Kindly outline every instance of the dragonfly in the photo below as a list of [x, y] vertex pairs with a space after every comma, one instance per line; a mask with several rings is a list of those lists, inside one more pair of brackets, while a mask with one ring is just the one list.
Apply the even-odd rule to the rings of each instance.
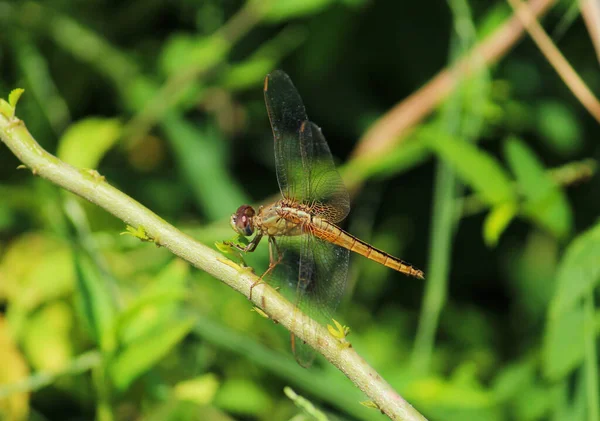
[[[423, 272], [410, 264], [370, 245], [345, 231], [336, 225], [348, 215], [350, 208], [349, 194], [336, 168], [328, 145], [320, 128], [308, 119], [302, 99], [288, 75], [279, 69], [266, 76], [264, 83], [264, 97], [273, 133], [276, 173], [282, 198], [274, 203], [254, 209], [251, 205], [241, 205], [231, 217], [230, 223], [235, 232], [244, 237], [254, 237], [244, 245], [232, 244], [242, 252], [253, 252], [264, 236], [268, 239], [270, 265], [260, 279], [268, 277], [269, 282], [282, 286], [282, 290], [294, 303], [296, 311], [304, 312], [315, 322], [321, 324], [330, 322], [343, 294], [345, 288], [351, 251], [406, 275], [423, 279]], [[292, 333], [291, 340], [293, 353], [300, 366], [309, 367], [316, 355], [307, 343], [297, 340]], [[315, 326], [304, 323], [302, 327], [304, 335], [315, 335]]]

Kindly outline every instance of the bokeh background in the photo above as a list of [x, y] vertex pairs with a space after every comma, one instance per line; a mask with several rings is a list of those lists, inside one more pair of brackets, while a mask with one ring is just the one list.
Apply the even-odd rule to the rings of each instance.
[[[426, 281], [411, 279], [353, 255], [347, 291], [336, 318], [353, 329], [349, 339], [360, 354], [415, 407], [431, 420], [598, 420], [597, 344], [599, 321], [593, 293], [600, 279], [600, 227], [597, 223], [600, 181], [593, 173], [598, 155], [599, 124], [578, 102], [527, 35], [491, 65], [465, 75], [458, 70], [448, 96], [428, 108], [416, 126], [384, 135], [384, 154], [369, 142], [369, 131], [390, 110], [511, 20], [512, 8], [504, 1], [457, 0], [421, 2], [350, 0], [201, 0], [89, 1], [0, 1], [0, 92], [4, 99], [16, 86], [26, 89], [16, 111], [41, 146], [75, 166], [97, 169], [106, 180], [206, 245], [233, 238], [227, 217], [242, 203], [260, 203], [278, 194], [273, 158], [273, 141], [262, 95], [263, 76], [279, 67], [288, 73], [303, 97], [309, 117], [321, 126], [352, 195], [352, 212], [343, 225], [352, 233], [426, 271]], [[296, 364], [289, 349], [289, 333], [260, 316], [243, 296], [160, 248], [124, 234], [124, 222], [17, 167], [18, 161], [2, 144], [0, 160], [0, 418], [11, 420], [130, 420], [216, 420], [385, 419], [343, 375], [322, 359], [307, 371]], [[541, 23], [592, 91], [600, 92], [599, 62], [576, 0], [551, 3]], [[265, 243], [248, 261], [258, 269], [267, 266]], [[285, 395], [287, 385], [314, 405]]]

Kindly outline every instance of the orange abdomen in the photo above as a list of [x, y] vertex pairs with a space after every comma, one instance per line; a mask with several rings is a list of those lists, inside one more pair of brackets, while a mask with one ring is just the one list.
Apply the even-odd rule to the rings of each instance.
[[353, 252], [360, 254], [369, 259], [402, 273], [422, 279], [424, 279], [423, 272], [406, 262], [372, 246], [348, 233], [335, 225], [317, 217], [313, 217], [312, 223], [309, 232], [317, 237], [345, 248]]

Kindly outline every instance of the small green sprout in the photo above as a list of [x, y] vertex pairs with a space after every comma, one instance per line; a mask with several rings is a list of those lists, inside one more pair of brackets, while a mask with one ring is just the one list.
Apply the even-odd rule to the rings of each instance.
[[16, 109], [16, 106], [22, 94], [24, 93], [24, 89], [20, 88], [15, 88], [17, 89], [12, 90], [9, 95], [8, 98], [9, 105], [14, 109], [12, 110]]
[[153, 242], [157, 244], [158, 247], [159, 245], [155, 239], [154, 239], [147, 234], [143, 226], [138, 226], [138, 228], [137, 229], [127, 225], [126, 229], [128, 230], [125, 232], [120, 233], [120, 235], [130, 235], [139, 239], [144, 242]]
[[381, 411], [380, 407], [375, 402], [371, 401], [361, 401], [360, 404], [368, 408], [375, 409]]
[[258, 314], [262, 317], [268, 319], [270, 319], [270, 316], [261, 309], [258, 307], [254, 307], [250, 310], [255, 312]]
[[3, 99], [0, 99], [0, 113], [9, 119], [13, 119], [15, 115], [16, 106], [21, 96], [24, 92], [24, 89], [16, 88], [10, 92], [8, 98], [8, 102]]
[[351, 347], [350, 341], [349, 343], [346, 338], [350, 334], [350, 329], [348, 326], [344, 326], [334, 319], [332, 319], [336, 327], [328, 324], [327, 328], [330, 334], [341, 344], [346, 348]]
[[106, 180], [105, 177], [100, 174], [97, 170], [93, 169], [82, 169], [80, 170], [83, 175], [87, 177], [91, 177], [94, 181], [104, 182]]

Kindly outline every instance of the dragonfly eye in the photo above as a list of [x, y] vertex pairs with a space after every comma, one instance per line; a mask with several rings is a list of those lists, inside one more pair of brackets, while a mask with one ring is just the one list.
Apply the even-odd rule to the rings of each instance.
[[247, 205], [241, 205], [238, 209], [231, 217], [230, 223], [233, 229], [238, 233], [244, 236], [250, 236], [253, 234], [254, 230], [253, 218], [255, 214], [254, 210], [251, 206]]

